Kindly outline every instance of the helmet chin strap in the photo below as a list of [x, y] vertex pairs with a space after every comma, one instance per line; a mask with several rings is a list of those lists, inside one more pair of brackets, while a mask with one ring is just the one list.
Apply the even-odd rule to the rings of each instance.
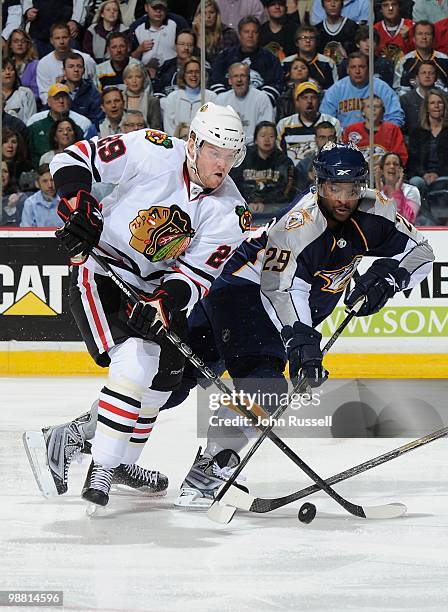
[[190, 166], [193, 172], [197, 178], [201, 186], [205, 189], [207, 188], [200, 176], [199, 173], [196, 163], [198, 154], [198, 147], [195, 141], [194, 146], [194, 156], [191, 156], [189, 152], [188, 145], [188, 141], [185, 146], [186, 150], [186, 154], [187, 158], [190, 163]]

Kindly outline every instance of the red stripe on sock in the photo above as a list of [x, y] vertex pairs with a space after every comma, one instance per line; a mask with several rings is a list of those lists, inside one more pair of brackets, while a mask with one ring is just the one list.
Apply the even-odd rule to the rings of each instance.
[[153, 428], [152, 427], [147, 429], [140, 429], [136, 427], [135, 427], [133, 431], [133, 433], [143, 434], [151, 432]]
[[100, 399], [99, 402], [99, 408], [102, 408], [108, 411], [123, 417], [135, 420], [139, 417], [138, 413], [132, 413], [112, 405]]

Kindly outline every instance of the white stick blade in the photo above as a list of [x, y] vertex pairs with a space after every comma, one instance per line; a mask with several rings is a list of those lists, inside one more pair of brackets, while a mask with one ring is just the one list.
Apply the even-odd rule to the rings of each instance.
[[397, 518], [403, 516], [407, 511], [407, 507], [403, 504], [397, 503], [384, 504], [386, 505], [363, 507], [367, 519], [388, 519]]
[[207, 511], [207, 515], [209, 519], [215, 522], [223, 524], [228, 524], [232, 519], [236, 511], [236, 508], [220, 502], [215, 501], [212, 505]]
[[233, 506], [239, 509], [249, 511], [251, 506], [255, 499], [255, 497], [237, 487], [231, 486], [226, 492], [223, 496], [220, 501], [228, 505]]

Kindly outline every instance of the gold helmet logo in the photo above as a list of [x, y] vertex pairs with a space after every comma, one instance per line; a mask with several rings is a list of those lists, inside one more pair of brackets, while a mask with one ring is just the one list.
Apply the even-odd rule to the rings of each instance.
[[129, 243], [132, 248], [143, 254], [152, 262], [156, 262], [168, 259], [174, 259], [181, 255], [188, 247], [195, 232], [192, 228], [189, 216], [177, 206], [174, 205], [170, 207], [153, 206], [148, 209], [143, 209], [139, 211], [137, 216], [129, 225], [132, 236]]

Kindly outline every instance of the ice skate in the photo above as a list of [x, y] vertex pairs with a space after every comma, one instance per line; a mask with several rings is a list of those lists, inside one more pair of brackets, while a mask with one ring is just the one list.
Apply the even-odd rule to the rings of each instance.
[[167, 476], [155, 470], [150, 470], [143, 468], [136, 464], [128, 465], [124, 463], [114, 469], [111, 492], [121, 494], [142, 495], [152, 497], [160, 497], [166, 495], [169, 482]]
[[107, 468], [98, 463], [95, 463], [92, 459], [82, 491], [82, 497], [87, 503], [86, 513], [91, 516], [97, 513], [99, 507], [104, 507], [108, 504], [111, 485], [114, 472], [114, 468]]
[[90, 453], [90, 444], [86, 439], [86, 433], [92, 421], [92, 416], [89, 411], [71, 422], [61, 425], [44, 428], [40, 431], [26, 431], [23, 435], [23, 441], [30, 465], [41, 493], [46, 497], [61, 495], [67, 492], [67, 482], [69, 466], [75, 458], [80, 459], [80, 453]]
[[[234, 450], [222, 450], [212, 458], [201, 455], [202, 450], [200, 447], [190, 470], [182, 483], [180, 493], [174, 503], [176, 507], [203, 509], [208, 509], [214, 501], [215, 495], [224, 482], [230, 477], [241, 460]], [[238, 484], [242, 488], [247, 491], [247, 489]]]

